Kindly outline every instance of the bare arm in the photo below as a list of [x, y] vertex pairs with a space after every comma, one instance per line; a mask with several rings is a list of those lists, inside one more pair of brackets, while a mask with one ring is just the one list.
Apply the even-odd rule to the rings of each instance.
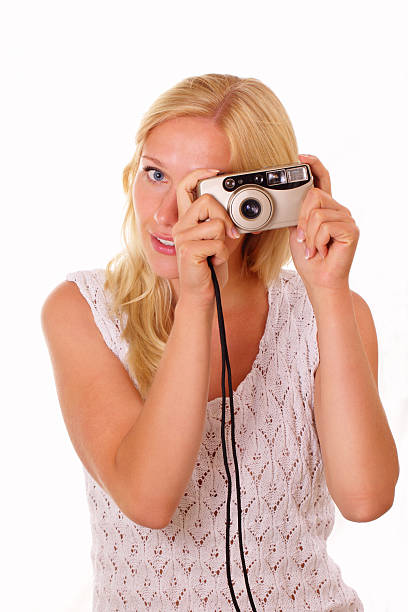
[[378, 392], [377, 383], [377, 342], [374, 324], [368, 306], [359, 295], [347, 290], [311, 296], [317, 322], [320, 362], [315, 383], [315, 416], [328, 487], [333, 498], [345, 518], [358, 522], [374, 520], [383, 514], [392, 506], [399, 469], [397, 451]]
[[211, 326], [214, 307], [200, 308], [179, 300], [176, 310], [175, 319], [164, 353], [145, 403], [118, 357], [108, 348], [94, 321], [90, 308], [74, 283], [65, 281], [50, 294], [42, 309], [42, 323], [53, 366], [56, 385], [62, 413], [72, 443], [82, 463], [93, 478], [113, 499], [126, 516], [138, 524], [154, 529], [159, 529], [166, 525], [180, 498], [193, 469], [200, 444], [208, 395]]
[[176, 306], [173, 326], [157, 371], [140, 415], [118, 448], [115, 461], [117, 469], [126, 478], [135, 483], [135, 495], [147, 496], [154, 508], [162, 508], [163, 526], [168, 523], [182, 496], [192, 473], [201, 443], [204, 426], [209, 387], [211, 335], [214, 310], [214, 305], [201, 308], [180, 299]]
[[378, 352], [375, 328], [368, 306], [361, 297], [349, 289], [349, 276], [360, 233], [349, 209], [332, 198], [330, 175], [317, 156], [299, 156], [310, 165], [316, 186], [309, 190], [302, 204], [297, 229], [289, 228], [291, 249], [295, 265], [306, 288], [316, 316], [320, 360], [315, 379], [315, 418], [322, 454], [327, 484], [333, 498], [343, 515], [350, 520], [360, 522], [373, 520], [383, 514], [392, 506], [399, 469], [397, 451], [378, 392], [377, 382]]

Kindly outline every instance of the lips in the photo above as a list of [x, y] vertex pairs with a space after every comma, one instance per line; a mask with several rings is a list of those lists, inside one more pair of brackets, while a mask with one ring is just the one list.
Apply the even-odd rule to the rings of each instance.
[[163, 240], [165, 240], [173, 242], [173, 238], [170, 234], [170, 236], [159, 234], [151, 234], [154, 236]]
[[169, 245], [166, 245], [162, 243], [157, 239], [155, 235], [151, 234], [151, 243], [154, 250], [160, 253], [173, 256], [176, 255], [176, 250], [174, 244], [173, 246]]

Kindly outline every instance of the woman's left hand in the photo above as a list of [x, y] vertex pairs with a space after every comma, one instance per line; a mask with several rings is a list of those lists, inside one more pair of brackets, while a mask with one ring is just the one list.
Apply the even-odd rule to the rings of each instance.
[[[328, 172], [317, 157], [299, 155], [300, 162], [310, 165], [314, 180], [314, 187], [309, 190], [301, 206], [297, 227], [289, 227], [290, 237], [290, 247], [294, 264], [309, 293], [326, 289], [333, 290], [349, 288], [348, 279], [351, 266], [357, 246], [359, 235], [359, 229], [351, 215], [350, 211], [332, 198], [330, 177]], [[298, 229], [302, 229], [305, 236], [302, 242], [297, 241]], [[306, 258], [306, 248], [308, 248], [310, 256]]]

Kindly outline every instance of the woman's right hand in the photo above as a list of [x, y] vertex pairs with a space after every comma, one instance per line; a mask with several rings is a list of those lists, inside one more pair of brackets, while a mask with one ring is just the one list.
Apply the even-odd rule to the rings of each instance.
[[228, 260], [230, 253], [226, 243], [226, 237], [236, 238], [232, 232], [234, 225], [225, 208], [211, 195], [205, 194], [194, 200], [193, 192], [196, 187], [198, 180], [215, 176], [219, 170], [201, 169], [196, 169], [185, 176], [180, 182], [177, 188], [178, 222], [172, 227], [172, 236], [175, 244], [179, 277], [179, 300], [182, 296], [204, 306], [213, 304], [215, 293], [210, 269], [206, 258], [211, 256], [211, 262], [214, 267], [220, 289], [228, 282]]

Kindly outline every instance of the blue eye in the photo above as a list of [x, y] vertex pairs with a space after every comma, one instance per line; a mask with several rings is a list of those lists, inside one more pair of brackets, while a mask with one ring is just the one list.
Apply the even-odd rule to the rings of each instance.
[[163, 172], [156, 168], [147, 166], [149, 167], [144, 167], [144, 171], [146, 171], [150, 180], [153, 182], [158, 183], [163, 182], [164, 176]]

